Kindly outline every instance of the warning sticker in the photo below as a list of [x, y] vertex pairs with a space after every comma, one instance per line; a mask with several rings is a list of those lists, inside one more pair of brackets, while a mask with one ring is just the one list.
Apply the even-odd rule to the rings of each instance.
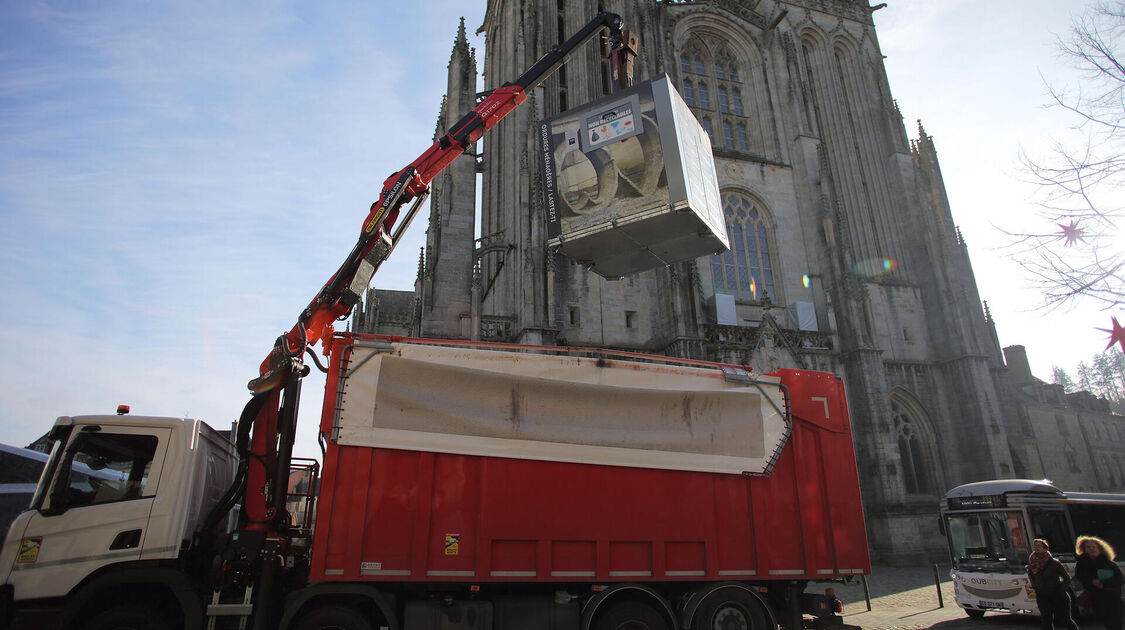
[[35, 563], [41, 548], [42, 537], [35, 537], [33, 538], [23, 538], [17, 556], [16, 563], [21, 564], [26, 564]]
[[444, 551], [444, 555], [459, 555], [459, 544], [460, 534], [445, 534]]

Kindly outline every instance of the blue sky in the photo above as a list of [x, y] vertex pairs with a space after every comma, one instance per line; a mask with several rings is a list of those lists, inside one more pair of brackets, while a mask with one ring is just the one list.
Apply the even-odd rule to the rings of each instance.
[[[112, 412], [118, 403], [132, 404], [135, 414], [198, 416], [221, 428], [236, 418], [247, 397], [245, 386], [277, 335], [286, 330], [354, 243], [362, 219], [386, 177], [418, 156], [431, 142], [458, 18], [465, 15], [472, 46], [484, 46], [472, 33], [482, 22], [484, 2], [428, 1], [424, 3], [356, 2], [0, 2], [0, 258], [0, 337], [7, 359], [0, 370], [0, 442], [23, 445], [43, 433], [57, 415]], [[1031, 212], [1028, 189], [1016, 182], [1018, 150], [1044, 146], [1051, 133], [1065, 131], [1066, 121], [1044, 109], [1043, 76], [1064, 80], [1068, 71], [1054, 59], [1053, 33], [1064, 33], [1077, 2], [947, 0], [939, 3], [897, 0], [875, 14], [891, 84], [913, 136], [917, 117], [935, 138], [955, 217], [969, 242], [982, 294], [1000, 325], [1002, 344], [1025, 343], [1038, 375], [1048, 378], [1051, 363], [1070, 367], [1104, 348], [1109, 314], [1087, 308], [1042, 319], [1030, 311], [1036, 296], [1019, 290], [1018, 271], [989, 247], [998, 240], [990, 221], [1017, 220]], [[424, 226], [422, 218], [376, 279], [377, 287], [411, 288]], [[322, 379], [306, 383], [301, 453], [310, 454]]]

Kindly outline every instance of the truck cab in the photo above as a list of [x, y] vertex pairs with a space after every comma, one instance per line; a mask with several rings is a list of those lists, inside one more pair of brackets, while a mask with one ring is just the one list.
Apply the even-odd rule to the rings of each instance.
[[64, 627], [81, 626], [107, 610], [122, 606], [159, 607], [160, 597], [188, 597], [190, 588], [183, 593], [146, 593], [142, 599], [137, 584], [150, 583], [153, 572], [174, 571], [189, 548], [197, 525], [231, 483], [237, 459], [233, 444], [205, 423], [192, 419], [107, 415], [58, 418], [50, 434], [54, 443], [29, 508], [12, 521], [0, 554], [0, 610], [9, 618], [14, 610], [45, 621], [54, 617]]

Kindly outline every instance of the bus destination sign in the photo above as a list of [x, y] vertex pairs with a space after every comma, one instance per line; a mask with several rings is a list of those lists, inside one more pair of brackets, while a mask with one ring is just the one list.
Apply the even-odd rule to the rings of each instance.
[[947, 498], [948, 509], [953, 510], [989, 508], [1000, 508], [1007, 507], [1007, 502], [1006, 495], [985, 495], [981, 496], [951, 497]]

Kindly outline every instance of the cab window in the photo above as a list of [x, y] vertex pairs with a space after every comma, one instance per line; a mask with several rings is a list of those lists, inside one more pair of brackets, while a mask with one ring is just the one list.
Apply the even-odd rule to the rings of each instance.
[[51, 494], [51, 508], [71, 508], [136, 499], [154, 494], [155, 488], [146, 488], [149, 474], [158, 443], [157, 436], [146, 435], [91, 432], [79, 435], [70, 446]]

